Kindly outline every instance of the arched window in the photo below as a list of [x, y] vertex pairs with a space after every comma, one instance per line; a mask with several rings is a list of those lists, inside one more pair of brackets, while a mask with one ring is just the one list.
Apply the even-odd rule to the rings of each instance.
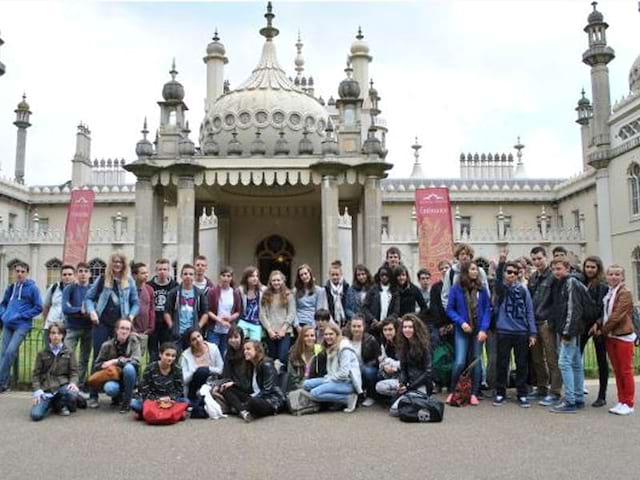
[[106, 269], [106, 263], [99, 258], [95, 258], [89, 262], [89, 264], [91, 275], [91, 284], [99, 277], [105, 273]]
[[14, 259], [7, 263], [8, 275], [8, 282], [7, 286], [15, 282], [16, 278], [14, 267], [19, 263], [26, 263], [24, 262], [23, 262], [19, 259]]
[[633, 216], [640, 215], [640, 165], [634, 162], [630, 166], [628, 170], [628, 176], [629, 188], [631, 203], [631, 213]]
[[636, 292], [636, 298], [640, 298], [640, 245], [633, 250], [632, 255], [633, 272]]
[[46, 279], [46, 283], [47, 287], [55, 283], [60, 281], [60, 274], [62, 263], [59, 259], [53, 258], [46, 262], [45, 264], [47, 275]]
[[256, 249], [256, 254], [258, 266], [260, 274], [260, 279], [263, 284], [267, 284], [270, 273], [274, 270], [279, 270], [286, 276], [286, 284], [290, 287], [292, 283], [291, 274], [291, 268], [292, 260], [295, 255], [295, 250], [292, 244], [284, 238], [278, 235], [272, 235], [259, 242]]

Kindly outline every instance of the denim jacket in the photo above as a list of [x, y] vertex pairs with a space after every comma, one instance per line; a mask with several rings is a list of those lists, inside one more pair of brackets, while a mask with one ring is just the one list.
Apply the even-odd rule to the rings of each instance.
[[[88, 314], [95, 312], [101, 316], [108, 302], [109, 296], [113, 293], [113, 289], [111, 285], [106, 285], [104, 281], [104, 277], [99, 277], [91, 286], [88, 291], [85, 298], [85, 308]], [[139, 314], [139, 299], [135, 282], [130, 276], [128, 282], [128, 287], [125, 289], [118, 288], [116, 293], [119, 298], [120, 309], [122, 318], [135, 317]], [[103, 285], [102, 290], [98, 295], [98, 288], [101, 283]]]

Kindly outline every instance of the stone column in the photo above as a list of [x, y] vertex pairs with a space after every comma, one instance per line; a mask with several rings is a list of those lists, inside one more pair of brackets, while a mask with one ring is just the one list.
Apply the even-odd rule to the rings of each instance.
[[228, 265], [230, 262], [230, 211], [228, 207], [216, 206], [214, 208], [217, 219], [217, 257], [214, 263], [215, 267], [214, 273], [217, 275], [222, 267]]
[[321, 267], [322, 275], [322, 279], [328, 278], [330, 263], [339, 258], [339, 236], [338, 232], [339, 200], [339, 195], [336, 177], [332, 175], [323, 175], [321, 187], [321, 215], [322, 247], [322, 263]]
[[605, 267], [611, 264], [613, 260], [613, 254], [611, 234], [610, 196], [609, 189], [609, 173], [607, 168], [599, 168], [596, 174], [596, 197], [597, 205], [598, 225], [599, 247], [600, 255]]
[[163, 257], [164, 235], [164, 208], [165, 200], [162, 188], [158, 186], [153, 189], [151, 217], [150, 257], [148, 265], [151, 272], [154, 267], [155, 260]]
[[352, 217], [352, 258], [354, 266], [358, 264], [363, 263], [363, 246], [362, 239], [363, 241], [362, 228], [362, 219], [363, 215], [360, 213], [360, 209], [354, 209], [352, 212], [350, 208], [350, 212]]
[[364, 201], [365, 213], [363, 229], [364, 237], [364, 261], [371, 271], [376, 271], [382, 262], [381, 239], [382, 193], [380, 187], [380, 179], [376, 176], [370, 175], [365, 179], [364, 192]]
[[135, 246], [134, 253], [136, 261], [143, 262], [151, 268], [152, 263], [155, 259], [152, 256], [152, 234], [154, 227], [153, 223], [154, 199], [154, 192], [152, 183], [150, 177], [138, 177], [136, 182], [135, 197], [136, 206], [135, 213]]
[[178, 175], [177, 186], [177, 255], [178, 271], [180, 271], [181, 266], [186, 263], [192, 263], [194, 256], [194, 222], [196, 221], [195, 208], [195, 189], [193, 176], [189, 175]]

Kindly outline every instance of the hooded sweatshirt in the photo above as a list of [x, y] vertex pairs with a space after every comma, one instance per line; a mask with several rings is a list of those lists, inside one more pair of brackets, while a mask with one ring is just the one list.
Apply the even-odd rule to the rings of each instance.
[[6, 289], [3, 300], [0, 304], [0, 319], [4, 328], [31, 328], [33, 318], [40, 314], [43, 309], [42, 299], [37, 286], [33, 280], [28, 278], [25, 281], [11, 285]]

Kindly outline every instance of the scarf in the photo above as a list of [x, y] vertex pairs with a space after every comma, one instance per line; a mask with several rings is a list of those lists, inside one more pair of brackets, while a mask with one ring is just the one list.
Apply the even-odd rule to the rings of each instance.
[[620, 289], [623, 285], [622, 281], [617, 287], [613, 288], [610, 287], [608, 291], [603, 300], [604, 308], [604, 317], [603, 324], [606, 324], [612, 312], [615, 302], [616, 297]]
[[475, 288], [469, 289], [471, 290], [464, 289], [465, 301], [467, 306], [468, 316], [468, 322], [474, 332], [477, 321], [477, 313], [478, 297], [479, 291]]
[[337, 286], [330, 282], [330, 289], [334, 302], [334, 321], [339, 325], [343, 325], [345, 318], [345, 314], [342, 302], [343, 288], [344, 282], [341, 280]]

